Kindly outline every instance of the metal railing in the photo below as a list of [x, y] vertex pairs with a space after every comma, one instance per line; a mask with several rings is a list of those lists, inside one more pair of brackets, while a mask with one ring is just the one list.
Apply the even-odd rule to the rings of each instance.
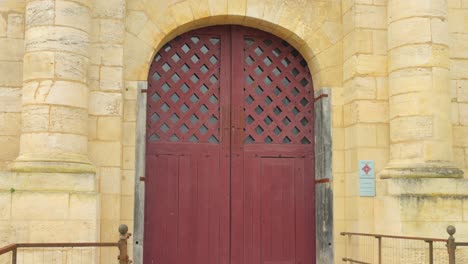
[[468, 246], [468, 243], [462, 242], [455, 242], [454, 234], [456, 230], [453, 226], [449, 226], [446, 231], [450, 235], [448, 239], [421, 237], [399, 236], [376, 234], [345, 232], [340, 233], [343, 236], [347, 236], [347, 250], [346, 255], [342, 260], [348, 263], [365, 264], [395, 264], [404, 263], [455, 264], [468, 263], [468, 252], [462, 251], [460, 247]]
[[[128, 231], [127, 225], [120, 225], [119, 228], [120, 237], [118, 242], [114, 243], [38, 243], [17, 243], [8, 245], [4, 247], [0, 248], [0, 264], [8, 263], [15, 264], [34, 264], [38, 263], [42, 264], [51, 263], [57, 264], [76, 263], [84, 264], [95, 263], [116, 263], [118, 259], [118, 264], [129, 264], [133, 262], [129, 260], [128, 252], [127, 241], [131, 235]], [[102, 257], [104, 255], [109, 255], [111, 254], [115, 255], [113, 259]], [[115, 250], [115, 252], [102, 252], [107, 248]]]

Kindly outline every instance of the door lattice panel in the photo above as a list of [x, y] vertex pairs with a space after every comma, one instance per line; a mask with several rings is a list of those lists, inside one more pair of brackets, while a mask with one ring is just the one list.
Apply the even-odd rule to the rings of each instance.
[[220, 89], [220, 38], [204, 35], [185, 34], [178, 37], [162, 48], [155, 58], [150, 71], [148, 95], [148, 121], [147, 136], [149, 141], [168, 142], [200, 142], [219, 143], [219, 131], [220, 115], [219, 111]]
[[245, 110], [244, 143], [248, 144], [255, 143], [294, 144], [311, 144], [313, 140], [313, 105], [312, 82], [307, 64], [299, 52], [286, 42], [276, 38], [249, 38], [244, 38], [244, 73], [245, 77], [244, 88], [244, 106]]

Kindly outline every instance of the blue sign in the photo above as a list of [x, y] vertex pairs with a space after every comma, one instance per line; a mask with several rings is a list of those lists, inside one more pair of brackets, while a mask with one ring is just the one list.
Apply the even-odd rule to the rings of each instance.
[[360, 196], [367, 197], [372, 197], [376, 195], [375, 192], [375, 164], [373, 160], [359, 160], [358, 168], [359, 172], [359, 190]]

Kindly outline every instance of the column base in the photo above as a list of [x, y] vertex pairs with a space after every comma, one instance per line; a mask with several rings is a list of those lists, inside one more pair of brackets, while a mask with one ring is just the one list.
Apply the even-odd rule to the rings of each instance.
[[90, 163], [89, 159], [85, 155], [77, 154], [45, 154], [41, 155], [20, 155], [10, 166], [10, 170], [16, 172], [32, 172], [55, 173], [95, 173], [96, 171], [95, 166]]
[[449, 163], [415, 163], [395, 164], [389, 163], [379, 174], [380, 178], [384, 179], [389, 178], [463, 178], [464, 171]]

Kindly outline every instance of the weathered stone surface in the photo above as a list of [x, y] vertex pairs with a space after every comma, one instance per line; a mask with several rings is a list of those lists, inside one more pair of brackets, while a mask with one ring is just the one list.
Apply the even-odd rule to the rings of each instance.
[[55, 75], [55, 52], [31, 52], [24, 55], [24, 65], [23, 80], [26, 81], [36, 79], [40, 79], [53, 78]]
[[90, 114], [95, 115], [120, 115], [122, 112], [122, 94], [118, 93], [91, 92], [89, 100], [90, 100], [89, 109]]
[[102, 66], [100, 70], [100, 90], [103, 91], [113, 91], [117, 92], [122, 90], [123, 88], [123, 68], [121, 67], [110, 67]]
[[88, 69], [89, 59], [85, 56], [69, 53], [55, 52], [55, 77], [61, 79], [71, 80], [81, 82], [86, 84], [87, 80]]
[[0, 88], [0, 112], [16, 113], [21, 112], [21, 96], [22, 92], [20, 88]]
[[[68, 217], [69, 195], [64, 193], [45, 193], [35, 192], [22, 193], [18, 192], [13, 195], [12, 200], [12, 218], [20, 220], [63, 220]], [[30, 209], [34, 207], [34, 211]]]
[[22, 14], [10, 14], [8, 15], [8, 19], [7, 36], [10, 38], [24, 38], [24, 15]]
[[101, 19], [100, 24], [100, 41], [104, 43], [110, 43], [108, 44], [119, 43], [123, 43], [124, 38], [125, 34], [125, 25], [122, 20], [106, 19]]
[[43, 1], [29, 1], [29, 2], [26, 8], [26, 28], [36, 27], [37, 26], [52, 25], [54, 22], [54, 14], [55, 14], [54, 10], [55, 6], [54, 4], [54, 0], [45, 0]]
[[27, 105], [23, 106], [22, 117], [22, 132], [43, 132], [49, 130], [49, 126], [50, 106], [46, 105]]
[[90, 141], [89, 144], [89, 155], [91, 160], [95, 165], [100, 166], [119, 167], [121, 164], [121, 158], [122, 148], [120, 142], [116, 141], [110, 141], [106, 142], [102, 141]]
[[98, 118], [97, 125], [97, 138], [101, 140], [112, 140], [117, 141], [121, 139], [122, 131], [122, 121], [121, 117], [117, 116], [102, 116]]
[[63, 81], [43, 81], [41, 82], [29, 82], [24, 84], [23, 91], [23, 104], [34, 104], [41, 103], [54, 104], [74, 107], [83, 108], [88, 108], [88, 89], [86, 85], [80, 83]]
[[25, 42], [25, 48], [27, 52], [38, 51], [66, 51], [79, 54], [84, 56], [88, 56], [89, 48], [89, 35], [81, 30], [68, 27], [63, 27], [46, 26], [42, 27], [32, 27], [26, 31]]
[[88, 129], [87, 130], [88, 113], [87, 109], [75, 108], [64, 107], [56, 106], [50, 106], [50, 131], [57, 132], [67, 133], [71, 133], [83, 135], [87, 135]]
[[78, 28], [88, 33], [90, 30], [91, 13], [89, 7], [84, 6], [71, 1], [67, 1], [55, 0], [55, 25], [60, 26], [64, 26]]
[[433, 136], [433, 116], [411, 116], [409, 117], [399, 117], [394, 119], [390, 121], [391, 135], [391, 140], [395, 142], [407, 140], [417, 140], [428, 139]]

